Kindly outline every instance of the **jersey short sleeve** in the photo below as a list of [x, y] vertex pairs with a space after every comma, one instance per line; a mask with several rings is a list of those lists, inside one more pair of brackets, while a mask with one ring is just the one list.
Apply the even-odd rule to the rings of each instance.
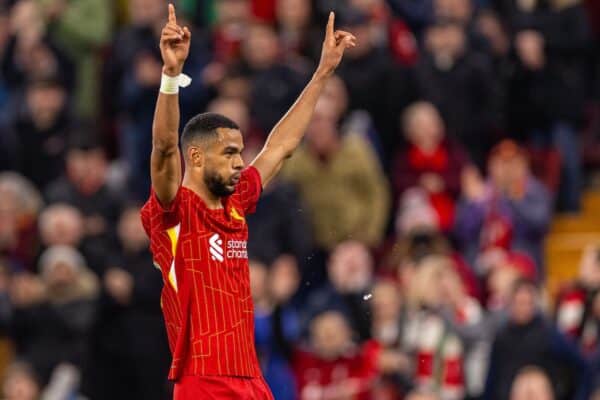
[[141, 210], [141, 217], [143, 226], [148, 236], [150, 237], [153, 231], [159, 230], [163, 231], [178, 224], [180, 220], [180, 207], [182, 192], [180, 186], [174, 199], [168, 205], [163, 205], [158, 198], [153, 188], [152, 188], [148, 199]]
[[253, 213], [262, 191], [262, 183], [260, 174], [256, 168], [252, 166], [248, 166], [242, 173], [238, 185], [237, 185], [235, 194], [238, 198], [245, 214], [247, 215]]

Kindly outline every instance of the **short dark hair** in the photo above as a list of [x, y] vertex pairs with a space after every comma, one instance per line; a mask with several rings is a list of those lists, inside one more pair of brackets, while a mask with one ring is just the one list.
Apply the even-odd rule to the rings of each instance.
[[524, 277], [520, 277], [513, 283], [512, 290], [512, 294], [513, 296], [519, 291], [522, 289], [529, 289], [533, 291], [537, 294], [538, 294], [538, 286], [534, 280]]
[[240, 130], [239, 126], [231, 119], [217, 113], [208, 112], [199, 114], [190, 119], [184, 127], [181, 140], [183, 148], [186, 148], [189, 144], [198, 139], [204, 140], [208, 139], [217, 138], [217, 128], [235, 129]]

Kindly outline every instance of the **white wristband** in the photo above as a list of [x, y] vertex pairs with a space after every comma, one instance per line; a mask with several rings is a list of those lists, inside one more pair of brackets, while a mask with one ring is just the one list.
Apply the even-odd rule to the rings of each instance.
[[175, 77], [169, 76], [163, 73], [161, 79], [160, 92], [166, 94], [177, 94], [179, 91], [179, 87], [185, 87], [189, 86], [192, 80], [190, 77], [182, 73]]

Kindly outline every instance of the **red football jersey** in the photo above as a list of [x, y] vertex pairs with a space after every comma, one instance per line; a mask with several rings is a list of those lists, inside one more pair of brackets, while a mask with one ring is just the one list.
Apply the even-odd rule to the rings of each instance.
[[169, 343], [173, 358], [168, 378], [175, 380], [184, 375], [204, 375], [257, 377], [261, 375], [254, 345], [253, 305], [250, 291], [248, 258], [246, 246], [249, 233], [244, 216], [254, 211], [262, 189], [260, 174], [253, 166], [244, 170], [233, 194], [222, 199], [223, 208], [215, 210], [207, 208], [202, 199], [190, 189], [181, 186], [171, 204], [162, 206], [153, 191], [141, 211], [143, 225], [150, 238], [150, 246], [156, 267], [161, 270], [164, 283], [161, 298], [161, 304], [167, 329]]

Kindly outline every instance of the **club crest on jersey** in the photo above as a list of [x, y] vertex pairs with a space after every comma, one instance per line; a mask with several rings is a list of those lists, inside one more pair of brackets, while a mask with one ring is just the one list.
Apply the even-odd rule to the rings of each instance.
[[209, 250], [212, 260], [222, 262], [224, 261], [225, 257], [229, 259], [248, 259], [247, 246], [247, 241], [243, 240], [228, 240], [226, 244], [226, 253], [223, 245], [223, 241], [218, 233], [214, 233], [209, 239]]
[[234, 219], [242, 222], [245, 223], [245, 218], [238, 213], [237, 209], [232, 207], [230, 212], [230, 216]]

